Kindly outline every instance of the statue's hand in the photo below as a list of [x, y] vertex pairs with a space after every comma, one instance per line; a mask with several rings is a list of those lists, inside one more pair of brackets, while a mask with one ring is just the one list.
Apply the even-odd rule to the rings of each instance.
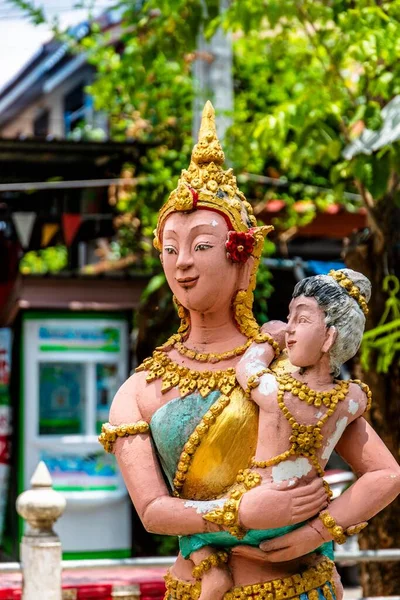
[[261, 543], [260, 548], [265, 552], [265, 559], [271, 562], [285, 562], [305, 555], [313, 551], [321, 545], [324, 541], [315, 529], [308, 524], [279, 538]]
[[[307, 520], [313, 517], [328, 506], [328, 497], [323, 482], [322, 478], [315, 478], [309, 483], [301, 485], [297, 478], [293, 478], [290, 482], [273, 483], [272, 487], [289, 498], [290, 506], [290, 512], [291, 522], [288, 524], [296, 524]], [[280, 494], [279, 501], [282, 501], [283, 495]]]
[[247, 545], [240, 545], [234, 546], [231, 550], [231, 555], [238, 556], [252, 560], [254, 562], [269, 562], [269, 559], [267, 553], [263, 551], [259, 548]]
[[199, 600], [223, 600], [225, 593], [229, 591], [234, 585], [232, 577], [228, 567], [224, 565], [223, 567], [215, 567], [204, 573], [201, 582], [201, 592]]
[[326, 507], [328, 503], [326, 492], [321, 478], [316, 478], [309, 484], [290, 487], [285, 483], [273, 485], [264, 484], [245, 493], [241, 501], [239, 516], [242, 525], [247, 529], [265, 529], [274, 528], [297, 524], [313, 517]]

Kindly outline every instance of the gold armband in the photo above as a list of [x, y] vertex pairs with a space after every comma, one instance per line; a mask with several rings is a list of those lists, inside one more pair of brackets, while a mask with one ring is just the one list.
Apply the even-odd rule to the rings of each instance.
[[228, 498], [221, 509], [211, 511], [203, 516], [204, 519], [215, 524], [225, 527], [228, 532], [239, 539], [242, 539], [248, 531], [242, 527], [239, 522], [239, 510], [240, 502], [245, 492], [261, 484], [261, 476], [256, 472], [248, 469], [239, 471], [236, 481], [235, 487], [230, 493]]
[[274, 350], [275, 358], [279, 357], [281, 353], [281, 350], [279, 344], [267, 333], [260, 332], [254, 339], [254, 342], [259, 343], [263, 343], [267, 342], [272, 348]]
[[323, 511], [319, 514], [319, 518], [323, 524], [328, 530], [332, 536], [335, 542], [341, 545], [345, 543], [348, 535], [349, 536], [357, 534], [369, 524], [366, 522], [362, 522], [355, 525], [351, 526], [344, 530], [340, 525], [337, 525], [336, 521], [327, 511]]
[[247, 387], [245, 391], [245, 397], [250, 400], [252, 390], [259, 386], [260, 384], [260, 378], [265, 374], [270, 374], [271, 370], [267, 368], [263, 368], [255, 374], [251, 375], [248, 380], [247, 383]]
[[102, 432], [98, 438], [99, 442], [104, 448], [106, 452], [112, 453], [114, 444], [117, 438], [146, 433], [149, 431], [149, 424], [145, 421], [139, 421], [135, 423], [123, 424], [116, 426], [106, 423], [102, 425]]
[[192, 573], [193, 577], [198, 580], [202, 578], [203, 575], [213, 567], [219, 567], [224, 564], [228, 562], [229, 557], [227, 552], [223, 551], [220, 551], [213, 554], [201, 561], [198, 565], [193, 568]]

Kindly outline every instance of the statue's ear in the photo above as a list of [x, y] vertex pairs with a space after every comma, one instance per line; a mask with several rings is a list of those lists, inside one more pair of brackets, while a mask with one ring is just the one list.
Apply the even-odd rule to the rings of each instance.
[[325, 353], [329, 352], [334, 344], [336, 340], [337, 336], [337, 329], [332, 326], [328, 328], [327, 329], [325, 337], [325, 341], [322, 347], [322, 351]]
[[159, 255], [159, 257], [160, 261], [163, 266], [163, 257], [161, 252]]
[[250, 277], [254, 266], [254, 257], [250, 256], [245, 263], [240, 264], [240, 273], [238, 281], [238, 290], [247, 290], [249, 286], [250, 281]]

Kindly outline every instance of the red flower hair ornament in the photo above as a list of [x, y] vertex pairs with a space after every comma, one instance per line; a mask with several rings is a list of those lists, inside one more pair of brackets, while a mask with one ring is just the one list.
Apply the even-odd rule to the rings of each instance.
[[256, 242], [252, 227], [246, 232], [238, 232], [233, 230], [228, 232], [227, 241], [224, 243], [227, 250], [227, 258], [234, 262], [241, 263], [245, 263], [251, 255]]

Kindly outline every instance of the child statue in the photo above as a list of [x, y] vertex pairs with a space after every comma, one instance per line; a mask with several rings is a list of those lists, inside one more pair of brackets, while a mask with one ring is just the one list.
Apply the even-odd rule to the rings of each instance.
[[[118, 390], [100, 439], [107, 451], [114, 451], [133, 503], [148, 532], [181, 536], [181, 552], [166, 579], [166, 599], [248, 599], [341, 600], [341, 591], [336, 579], [329, 541], [342, 541], [400, 493], [400, 470], [393, 458], [362, 416], [371, 397], [367, 388], [358, 382], [334, 382], [339, 365], [356, 352], [364, 325], [370, 283], [360, 274], [344, 271], [299, 282], [291, 304], [288, 325], [271, 322], [260, 329], [251, 313], [256, 274], [268, 227], [257, 227], [251, 207], [237, 186], [232, 170], [223, 171], [224, 156], [216, 134], [213, 107], [207, 102], [197, 143], [193, 150], [191, 163], [159, 214], [155, 242], [182, 321], [178, 332], [154, 352]], [[361, 477], [343, 496], [328, 505], [328, 491], [322, 479], [323, 469], [334, 446]], [[285, 335], [289, 357], [297, 371], [282, 373], [279, 358]]]
[[[367, 386], [359, 381], [336, 381], [334, 376], [339, 374], [340, 366], [355, 354], [361, 342], [370, 292], [370, 283], [366, 277], [347, 268], [302, 280], [296, 286], [290, 306], [285, 338], [288, 357], [292, 365], [299, 368], [295, 372], [278, 375], [269, 369], [258, 347], [250, 347], [236, 367], [236, 376], [251, 398], [259, 407], [259, 418], [257, 447], [251, 466], [252, 484], [297, 485], [323, 476], [326, 464], [335, 446], [345, 459], [354, 455], [353, 442], [375, 435], [361, 416], [370, 407], [371, 393]], [[379, 485], [370, 495], [371, 475], [363, 477], [325, 510], [300, 528], [286, 527], [279, 531], [239, 530], [236, 522], [226, 528], [234, 535], [206, 534], [181, 538], [181, 547], [186, 557], [192, 550], [195, 557], [202, 547], [202, 559], [206, 565], [208, 557], [216, 552], [215, 548], [270, 562], [290, 560], [315, 551], [331, 558], [331, 547], [326, 543], [332, 539], [342, 544], [348, 535], [356, 534], [367, 525], [365, 521], [394, 499], [399, 489], [390, 476], [396, 471], [396, 463], [387, 450], [385, 460], [378, 465]], [[240, 486], [236, 485], [222, 507], [206, 515], [206, 519], [224, 525], [227, 512], [234, 512], [236, 508], [232, 501]], [[340, 599], [343, 594], [338, 579], [325, 583], [322, 589], [326, 597]], [[203, 584], [202, 598], [218, 598], [210, 589], [206, 597]], [[362, 473], [362, 464], [352, 462], [357, 472]], [[221, 579], [227, 586], [227, 575], [220, 574]], [[255, 550], [259, 545], [267, 551], [263, 553]], [[218, 576], [218, 572], [214, 572], [214, 582]], [[269, 542], [272, 533], [275, 541]], [[318, 493], [314, 500], [318, 504]]]

